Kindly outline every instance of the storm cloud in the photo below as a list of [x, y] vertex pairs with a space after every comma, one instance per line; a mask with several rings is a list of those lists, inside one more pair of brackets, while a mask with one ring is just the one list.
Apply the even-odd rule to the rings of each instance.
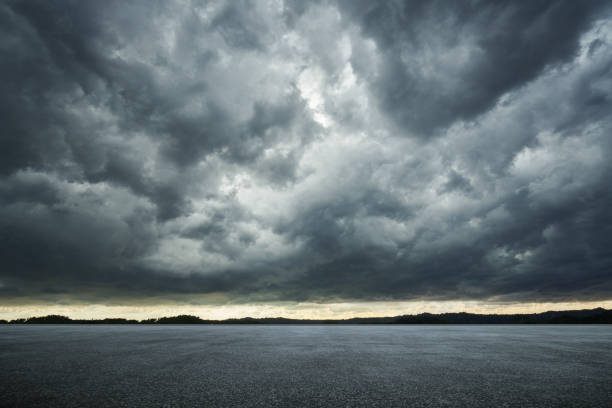
[[0, 300], [6, 302], [60, 299], [84, 302], [118, 302], [156, 296], [184, 298], [220, 294], [232, 302], [414, 300], [588, 301], [612, 299], [612, 16], [610, 2], [538, 1], [524, 2], [337, 1], [306, 2], [280, 1], [7, 1], [0, 3]]

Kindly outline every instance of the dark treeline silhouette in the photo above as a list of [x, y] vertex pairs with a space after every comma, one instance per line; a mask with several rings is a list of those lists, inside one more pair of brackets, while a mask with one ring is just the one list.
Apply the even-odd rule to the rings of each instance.
[[612, 324], [612, 311], [601, 308], [586, 310], [552, 311], [535, 314], [485, 314], [457, 313], [405, 315], [392, 317], [383, 317], [340, 319], [317, 320], [278, 318], [254, 318], [248, 317], [239, 319], [213, 320], [205, 320], [196, 316], [186, 315], [148, 319], [139, 321], [120, 318], [90, 319], [72, 319], [66, 316], [56, 315], [16, 319], [10, 321], [0, 320], [0, 324], [158, 324]]
[[4, 320], [0, 321], [0, 323], [17, 324], [136, 324], [141, 322], [137, 320], [130, 320], [122, 318], [116, 318], [94, 319], [89, 320], [83, 319], [72, 319], [68, 317], [59, 315], [46, 315], [48, 316], [16, 319], [8, 322]]

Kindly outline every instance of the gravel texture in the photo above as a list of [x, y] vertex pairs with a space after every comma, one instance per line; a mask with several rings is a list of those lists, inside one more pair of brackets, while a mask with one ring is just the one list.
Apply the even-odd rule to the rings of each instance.
[[612, 326], [513, 325], [509, 326], [233, 326], [29, 325], [2, 325], [0, 329], [0, 407], [399, 407], [612, 407]]

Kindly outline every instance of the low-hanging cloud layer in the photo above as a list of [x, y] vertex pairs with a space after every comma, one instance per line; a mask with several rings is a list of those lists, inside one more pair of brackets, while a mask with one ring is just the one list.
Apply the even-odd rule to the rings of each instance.
[[220, 299], [224, 302], [313, 302], [421, 300], [598, 301], [612, 298], [612, 11], [609, 1], [462, 2], [410, 1], [176, 1], [7, 1], [0, 3], [0, 300], [6, 304], [54, 299], [64, 302], [134, 302], [151, 297]]

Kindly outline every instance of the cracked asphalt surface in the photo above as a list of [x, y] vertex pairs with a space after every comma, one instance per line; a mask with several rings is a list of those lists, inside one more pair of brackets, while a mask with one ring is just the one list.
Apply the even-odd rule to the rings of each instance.
[[612, 407], [612, 326], [517, 325], [503, 326], [307, 326], [271, 325], [235, 326], [37, 325], [1, 325], [0, 330], [0, 407], [389, 407]]

